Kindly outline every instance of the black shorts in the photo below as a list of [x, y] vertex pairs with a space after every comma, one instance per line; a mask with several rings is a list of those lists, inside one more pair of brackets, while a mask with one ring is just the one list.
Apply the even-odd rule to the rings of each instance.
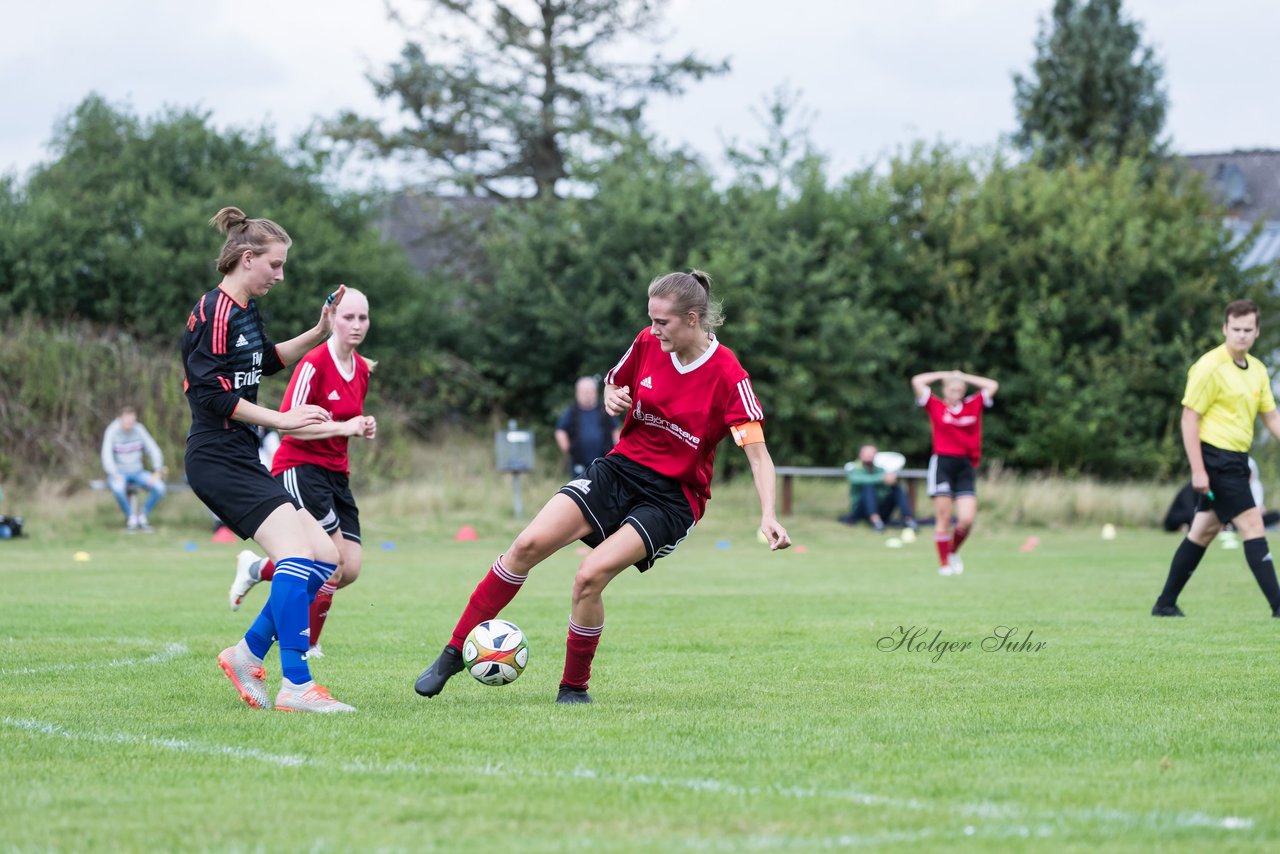
[[638, 532], [645, 545], [646, 558], [634, 565], [642, 572], [652, 567], [656, 560], [671, 553], [693, 529], [695, 520], [687, 498], [678, 482], [618, 454], [611, 454], [595, 460], [580, 477], [571, 481], [558, 491], [576, 501], [593, 530], [581, 541], [594, 548], [627, 523]]
[[1196, 512], [1213, 511], [1222, 523], [1228, 523], [1242, 513], [1256, 506], [1249, 484], [1250, 473], [1247, 453], [1224, 450], [1202, 442], [1201, 448], [1204, 465], [1209, 478], [1209, 487], [1214, 496], [1211, 500], [1207, 495], [1200, 495]]
[[331, 534], [340, 530], [344, 539], [357, 543], [361, 542], [360, 534], [359, 511], [350, 489], [348, 475], [308, 463], [283, 471], [275, 477], [299, 505], [317, 520], [326, 533]]
[[976, 496], [976, 488], [974, 466], [967, 457], [935, 454], [930, 459], [927, 474], [927, 489], [929, 497], [951, 497]]
[[188, 441], [185, 457], [186, 478], [196, 496], [225, 524], [242, 539], [251, 539], [267, 517], [282, 505], [296, 505], [291, 496], [275, 481], [259, 459], [257, 438], [244, 431], [234, 431], [221, 438], [193, 443]]

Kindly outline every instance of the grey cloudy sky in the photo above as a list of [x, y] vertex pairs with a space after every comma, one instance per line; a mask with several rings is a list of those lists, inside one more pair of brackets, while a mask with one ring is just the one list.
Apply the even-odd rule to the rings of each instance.
[[[782, 85], [799, 92], [809, 113], [812, 140], [838, 174], [869, 164], [918, 139], [987, 147], [1015, 128], [1011, 74], [1030, 68], [1039, 19], [1051, 9], [1050, 0], [724, 0], [671, 0], [664, 29], [671, 35], [658, 49], [669, 57], [691, 48], [708, 58], [730, 58], [732, 74], [694, 85], [683, 98], [653, 101], [648, 123], [668, 141], [689, 145], [715, 162], [726, 140], [759, 139], [757, 112], [764, 97]], [[378, 107], [363, 73], [383, 68], [404, 41], [401, 31], [386, 20], [381, 0], [226, 0], [205, 4], [151, 0], [47, 0], [5, 6], [6, 35], [0, 53], [0, 171], [21, 174], [46, 157], [54, 123], [93, 90], [143, 116], [166, 105], [207, 109], [218, 127], [271, 127], [287, 143], [314, 118], [348, 108], [376, 114]], [[1167, 129], [1176, 150], [1191, 153], [1248, 148], [1280, 148], [1280, 116], [1270, 97], [1280, 73], [1280, 4], [1254, 0], [1127, 0], [1125, 6], [1163, 62], [1170, 105]]]

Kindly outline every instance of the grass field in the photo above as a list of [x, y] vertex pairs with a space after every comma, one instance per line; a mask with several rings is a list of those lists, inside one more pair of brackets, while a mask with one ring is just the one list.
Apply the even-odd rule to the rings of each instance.
[[[593, 706], [562, 707], [552, 703], [562, 664], [573, 548], [540, 566], [504, 616], [526, 629], [533, 655], [526, 674], [510, 687], [488, 688], [459, 675], [437, 699], [419, 699], [410, 686], [444, 641], [473, 585], [515, 529], [499, 524], [475, 543], [454, 543], [448, 531], [368, 524], [365, 577], [337, 597], [315, 674], [360, 714], [325, 718], [252, 711], [242, 704], [215, 664], [214, 655], [241, 635], [267, 592], [256, 588], [240, 614], [228, 611], [225, 595], [237, 546], [211, 544], [206, 529], [169, 527], [147, 537], [100, 532], [0, 542], [0, 850], [443, 851], [799, 851], [907, 846], [917, 850], [1176, 849], [1255, 850], [1280, 846], [1280, 810], [1274, 798], [1280, 721], [1275, 654], [1280, 621], [1271, 619], [1239, 552], [1213, 547], [1182, 601], [1188, 620], [1148, 617], [1176, 537], [1127, 528], [1111, 543], [1089, 530], [982, 528], [964, 550], [969, 571], [957, 578], [938, 577], [929, 534], [896, 551], [872, 533], [818, 520], [787, 519], [802, 550], [771, 555], [723, 511], [649, 574], [624, 573], [606, 594], [608, 620], [592, 680]], [[990, 651], [981, 646], [1004, 625], [1030, 646]], [[931, 651], [894, 646], [915, 629], [920, 646], [940, 635]], [[267, 660], [274, 691], [280, 673], [274, 652]], [[1033, 552], [1019, 549], [1033, 533], [1040, 541]]]

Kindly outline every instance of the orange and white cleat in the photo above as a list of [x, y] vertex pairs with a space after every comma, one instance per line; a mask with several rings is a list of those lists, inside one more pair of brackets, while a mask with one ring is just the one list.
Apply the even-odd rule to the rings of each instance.
[[217, 658], [218, 663], [241, 697], [251, 708], [268, 709], [268, 697], [266, 687], [266, 672], [260, 661], [255, 662], [251, 655], [247, 653], [237, 644], [222, 651]]
[[327, 688], [313, 682], [295, 686], [286, 679], [276, 697], [275, 710], [280, 711], [326, 713], [357, 712], [355, 708], [332, 698]]

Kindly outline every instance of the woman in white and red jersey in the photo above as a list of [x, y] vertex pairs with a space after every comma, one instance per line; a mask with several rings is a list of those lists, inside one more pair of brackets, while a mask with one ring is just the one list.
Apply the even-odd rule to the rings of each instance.
[[[309, 608], [309, 657], [320, 657], [319, 640], [336, 590], [349, 585], [358, 578], [363, 562], [358, 508], [349, 486], [348, 440], [352, 437], [375, 438], [376, 419], [362, 413], [373, 363], [356, 352], [369, 330], [369, 305], [364, 293], [349, 287], [334, 314], [332, 335], [300, 360], [285, 392], [280, 412], [307, 404], [324, 408], [330, 413], [331, 421], [286, 432], [272, 459], [272, 474], [302, 508], [310, 513], [334, 542], [339, 557], [337, 570], [319, 589]], [[239, 554], [229, 597], [231, 610], [237, 610], [249, 590], [260, 581], [270, 581], [274, 575], [274, 563], [247, 550]]]
[[[955, 371], [935, 371], [918, 374], [911, 381], [918, 405], [924, 408], [931, 422], [933, 441], [933, 453], [929, 464], [927, 484], [929, 495], [934, 498], [935, 518], [935, 542], [940, 562], [939, 573], [943, 575], [961, 574], [964, 568], [957, 552], [969, 534], [977, 512], [975, 470], [981, 455], [983, 411], [992, 406], [999, 383], [992, 379]], [[941, 379], [943, 392], [941, 399], [931, 393], [930, 385]], [[976, 386], [978, 393], [965, 397], [968, 385]], [[957, 519], [955, 530], [950, 530], [953, 506]]]
[[626, 415], [618, 445], [559, 490], [493, 565], [474, 591], [442, 653], [418, 678], [414, 689], [423, 696], [435, 696], [463, 666], [460, 651], [465, 638], [477, 624], [495, 617], [512, 600], [534, 566], [577, 539], [592, 547], [575, 574], [564, 668], [556, 703], [587, 703], [591, 665], [604, 625], [603, 591], [613, 578], [633, 564], [642, 572], [675, 549], [703, 514], [710, 492], [715, 448], [729, 434], [747, 455], [761, 507], [760, 528], [772, 550], [788, 548], [791, 539], [776, 518], [774, 502], [775, 470], [764, 441], [761, 407], [752, 390], [749, 375], [712, 332], [721, 322], [720, 306], [710, 300], [711, 282], [704, 272], [670, 273], [649, 283], [649, 327], [641, 331], [605, 380], [604, 408], [612, 416]]

